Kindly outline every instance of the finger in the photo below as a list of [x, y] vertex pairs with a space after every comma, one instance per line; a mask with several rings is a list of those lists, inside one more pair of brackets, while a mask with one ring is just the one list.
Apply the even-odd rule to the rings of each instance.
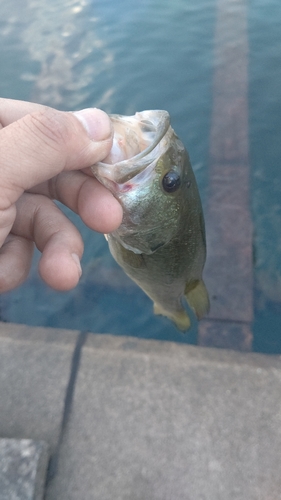
[[39, 265], [39, 272], [44, 281], [53, 288], [60, 290], [68, 290], [77, 285], [81, 275], [80, 259], [83, 252], [83, 242], [80, 234], [76, 228], [51, 200], [42, 195], [26, 194], [25, 192], [17, 202], [17, 216], [12, 230], [13, 234], [29, 239], [34, 241], [38, 249], [43, 253]]
[[61, 202], [79, 215], [87, 226], [94, 230], [105, 233], [111, 232], [118, 228], [122, 220], [122, 209], [120, 204], [115, 199], [110, 191], [100, 184], [98, 180], [81, 172], [74, 171], [72, 172], [65, 172], [53, 178], [48, 183], [43, 183], [30, 190], [30, 192], [42, 194], [52, 199], [55, 199]]
[[[102, 159], [111, 146], [111, 125], [108, 117], [102, 110], [84, 110], [78, 114], [60, 112], [51, 108], [46, 108], [41, 111], [27, 115], [2, 129], [0, 135], [0, 162], [1, 166], [0, 177], [0, 185], [8, 192], [4, 201], [8, 201], [10, 206], [24, 191], [39, 183], [47, 180], [64, 170], [71, 170], [85, 168]], [[88, 134], [82, 123], [86, 119], [89, 123]], [[76, 117], [80, 116], [81, 120]]]
[[41, 110], [24, 116], [17, 121], [5, 126], [0, 133], [0, 246], [4, 242], [14, 218], [13, 203], [19, 198], [23, 191], [56, 175], [62, 171], [84, 168], [104, 158], [110, 149], [111, 145], [111, 125], [108, 116], [100, 110], [91, 109], [81, 111], [76, 115], [59, 111], [45, 107]]
[[0, 251], [0, 293], [6, 292], [13, 289], [22, 283], [26, 278], [29, 272], [31, 265], [34, 245], [32, 241], [26, 239], [15, 235], [9, 235], [6, 240]]
[[0, 98], [0, 127], [5, 127], [13, 122], [18, 120], [28, 114], [40, 111], [42, 111], [48, 107], [40, 104], [25, 101], [10, 99]]

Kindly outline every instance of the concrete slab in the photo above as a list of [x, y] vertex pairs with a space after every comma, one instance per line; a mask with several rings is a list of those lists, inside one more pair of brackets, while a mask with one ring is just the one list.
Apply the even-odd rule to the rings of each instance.
[[24, 325], [0, 323], [0, 436], [7, 438], [27, 438], [46, 441], [49, 445], [51, 450], [56, 446], [59, 434], [64, 402], [65, 393], [70, 373], [71, 360], [77, 337], [77, 332], [42, 328], [30, 328]]
[[[252, 260], [253, 234], [250, 206], [248, 114], [248, 65], [247, 0], [216, 0], [216, 19], [214, 43], [213, 107], [212, 112], [210, 135], [209, 170], [209, 197], [207, 209], [205, 214], [207, 243], [207, 259], [204, 275], [204, 279], [210, 295], [211, 308], [208, 320], [203, 326], [199, 325], [198, 333], [199, 345], [210, 345], [214, 329], [216, 332], [214, 346], [242, 350], [251, 348], [253, 312], [253, 264]], [[236, 333], [233, 337], [233, 328], [226, 325], [231, 322], [235, 322]], [[218, 322], [223, 322], [224, 326], [218, 329]]]
[[46, 473], [49, 455], [48, 450], [48, 446], [45, 442], [28, 440], [0, 439], [0, 500], [43, 500]]
[[150, 341], [102, 335], [89, 336], [83, 350], [71, 414], [62, 443], [57, 475], [49, 485], [45, 500], [75, 500], [84, 498], [90, 500], [279, 500], [281, 488], [280, 464], [281, 460], [281, 358], [180, 345], [164, 342]]
[[246, 323], [240, 322], [213, 320], [204, 319], [200, 322], [198, 340], [198, 345], [206, 347], [212, 347], [237, 350], [246, 352], [250, 352], [252, 349], [252, 337], [251, 325]]

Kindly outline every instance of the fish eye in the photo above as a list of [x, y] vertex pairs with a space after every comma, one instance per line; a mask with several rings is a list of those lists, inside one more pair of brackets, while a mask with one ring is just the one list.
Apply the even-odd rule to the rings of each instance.
[[181, 184], [181, 180], [180, 176], [176, 171], [172, 170], [165, 174], [162, 180], [162, 185], [164, 190], [168, 193], [172, 193], [176, 191], [180, 186]]

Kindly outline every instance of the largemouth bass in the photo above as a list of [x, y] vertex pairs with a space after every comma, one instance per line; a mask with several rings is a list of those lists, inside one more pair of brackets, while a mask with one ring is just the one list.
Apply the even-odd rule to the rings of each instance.
[[122, 205], [124, 214], [121, 226], [115, 231], [106, 235], [111, 253], [117, 262], [154, 302], [154, 313], [166, 316], [175, 322], [179, 330], [187, 330], [190, 325], [190, 319], [183, 305], [184, 296], [199, 320], [208, 312], [209, 306], [208, 293], [202, 279], [202, 272], [206, 255], [205, 229], [201, 202], [194, 174], [185, 148], [171, 127], [168, 112], [159, 110], [139, 112], [132, 116], [111, 115], [114, 131], [114, 138], [111, 152], [105, 160], [93, 166], [92, 170], [97, 179], [109, 189]]

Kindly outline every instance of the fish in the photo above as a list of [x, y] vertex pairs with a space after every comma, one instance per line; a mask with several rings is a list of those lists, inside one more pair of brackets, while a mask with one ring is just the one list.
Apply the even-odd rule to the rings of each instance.
[[132, 116], [109, 115], [114, 129], [113, 146], [107, 158], [91, 167], [93, 173], [98, 180], [111, 191], [123, 208], [123, 220], [118, 229], [106, 235], [111, 254], [125, 272], [153, 301], [155, 314], [164, 315], [175, 323], [178, 329], [185, 331], [190, 327], [191, 321], [184, 303], [185, 299], [199, 321], [209, 310], [209, 297], [202, 276], [206, 255], [206, 243], [203, 210], [197, 185], [188, 154], [182, 142], [171, 127], [169, 113], [164, 110], [145, 110]]

